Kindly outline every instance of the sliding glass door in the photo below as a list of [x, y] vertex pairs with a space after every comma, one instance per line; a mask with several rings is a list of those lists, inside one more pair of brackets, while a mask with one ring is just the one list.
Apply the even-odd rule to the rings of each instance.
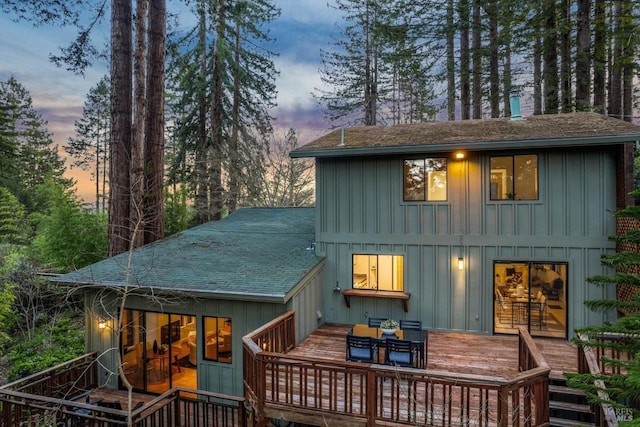
[[516, 334], [519, 326], [526, 326], [532, 336], [567, 338], [567, 263], [542, 262], [502, 261], [496, 261], [493, 268], [494, 286], [494, 333]]
[[195, 316], [175, 314], [151, 312], [127, 309], [123, 314], [123, 326], [121, 336], [123, 369], [127, 379], [137, 390], [155, 393], [162, 393], [177, 385], [197, 389], [196, 342], [195, 337], [196, 325]]

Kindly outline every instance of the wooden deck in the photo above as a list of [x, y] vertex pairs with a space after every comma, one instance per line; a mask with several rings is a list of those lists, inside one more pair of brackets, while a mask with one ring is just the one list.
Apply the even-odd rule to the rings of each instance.
[[[427, 369], [431, 370], [464, 373], [470, 373], [487, 376], [501, 376], [517, 374], [518, 342], [517, 336], [472, 334], [435, 331], [429, 331], [427, 350]], [[346, 336], [353, 325], [335, 324], [325, 324], [315, 331], [288, 354], [325, 360], [345, 361]], [[544, 338], [534, 338], [536, 345], [549, 365], [553, 375], [560, 375], [564, 372], [578, 372], [577, 347], [572, 343], [564, 340]]]
[[548, 381], [550, 376], [561, 376], [564, 371], [577, 371], [577, 349], [570, 342], [550, 339], [532, 339], [523, 328], [516, 337], [430, 331], [427, 346], [427, 368], [400, 368], [377, 364], [346, 362], [346, 337], [352, 325], [324, 324], [299, 344], [295, 344], [294, 312], [288, 312], [244, 338], [245, 396], [249, 401], [257, 402], [256, 415], [259, 423], [274, 419], [318, 425], [372, 426], [431, 425], [453, 426], [474, 423], [484, 426], [506, 427], [512, 425], [549, 426]]

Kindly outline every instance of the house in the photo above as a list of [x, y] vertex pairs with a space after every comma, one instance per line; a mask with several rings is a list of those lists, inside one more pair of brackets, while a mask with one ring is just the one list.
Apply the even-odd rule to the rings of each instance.
[[[119, 348], [127, 378], [138, 392], [162, 393], [176, 386], [213, 391], [238, 396], [242, 396], [242, 336], [290, 309], [298, 311], [296, 330], [304, 338], [322, 322], [319, 288], [324, 261], [312, 251], [315, 212], [313, 208], [250, 208], [238, 210], [223, 220], [194, 227], [165, 239], [102, 261], [54, 279], [71, 285], [84, 292], [86, 312], [86, 347], [100, 354], [102, 372], [99, 376], [108, 387], [122, 387], [116, 373], [117, 362], [115, 350]], [[118, 327], [117, 313], [124, 298], [125, 309], [122, 313], [122, 327]]]
[[640, 136], [640, 127], [593, 113], [577, 113], [512, 119], [507, 118], [338, 129], [290, 153], [293, 158], [313, 157], [316, 163], [316, 246], [318, 255], [324, 258], [323, 313], [327, 322], [359, 324], [369, 317], [421, 319], [423, 326], [430, 329], [512, 334], [522, 324], [535, 336], [570, 338], [575, 328], [604, 322], [611, 314], [594, 313], [584, 307], [585, 299], [615, 298], [615, 294], [586, 282], [588, 277], [604, 273], [599, 257], [616, 249], [609, 237], [616, 234], [615, 212], [629, 203], [628, 193], [633, 189], [633, 149]]
[[[87, 348], [102, 353], [105, 374], [116, 368], [115, 348], [121, 353], [125, 371], [136, 390], [159, 393], [177, 385], [236, 395], [243, 395], [242, 336], [288, 310], [296, 310], [295, 338], [299, 342], [323, 323], [365, 324], [368, 317], [421, 320], [424, 328], [485, 334], [518, 334], [518, 327], [525, 325], [532, 335], [570, 339], [574, 328], [607, 320], [609, 314], [595, 314], [583, 307], [583, 300], [604, 297], [606, 291], [587, 283], [586, 278], [603, 272], [599, 257], [616, 249], [608, 237], [616, 233], [615, 211], [626, 205], [633, 185], [633, 147], [640, 138], [640, 127], [593, 113], [534, 116], [521, 120], [495, 119], [342, 129], [336, 130], [290, 153], [293, 158], [316, 158], [316, 208], [240, 209], [221, 221], [205, 224], [57, 278], [85, 290], [87, 317]], [[127, 293], [122, 329], [114, 323], [124, 289]], [[118, 388], [118, 379], [111, 375], [107, 385]]]

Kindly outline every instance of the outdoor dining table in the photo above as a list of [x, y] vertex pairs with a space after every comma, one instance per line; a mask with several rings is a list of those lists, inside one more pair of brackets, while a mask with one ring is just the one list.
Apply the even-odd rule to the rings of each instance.
[[512, 314], [512, 327], [519, 325], [524, 325], [528, 324], [530, 320], [529, 318], [530, 312], [536, 313], [532, 317], [531, 321], [542, 326], [543, 317], [542, 309], [542, 305], [540, 301], [535, 299], [530, 299], [526, 297], [521, 297], [510, 295]]
[[383, 333], [382, 329], [375, 327], [370, 327], [366, 324], [356, 324], [349, 332], [350, 335], [373, 338], [375, 342], [380, 348], [384, 348], [385, 344], [387, 338], [391, 338], [411, 341], [412, 347], [416, 349], [418, 356], [418, 367], [425, 368], [427, 364], [428, 331], [423, 329], [422, 330], [410, 329], [397, 329], [395, 333], [391, 334], [387, 334]]

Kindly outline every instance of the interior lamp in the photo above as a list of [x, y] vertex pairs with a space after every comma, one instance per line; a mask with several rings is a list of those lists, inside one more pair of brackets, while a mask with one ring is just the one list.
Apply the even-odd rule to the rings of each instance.
[[458, 270], [463, 270], [464, 268], [464, 259], [463, 257], [459, 257], [458, 260]]
[[107, 325], [107, 323], [105, 319], [103, 318], [99, 318], [98, 321], [98, 328], [101, 329], [105, 329]]

